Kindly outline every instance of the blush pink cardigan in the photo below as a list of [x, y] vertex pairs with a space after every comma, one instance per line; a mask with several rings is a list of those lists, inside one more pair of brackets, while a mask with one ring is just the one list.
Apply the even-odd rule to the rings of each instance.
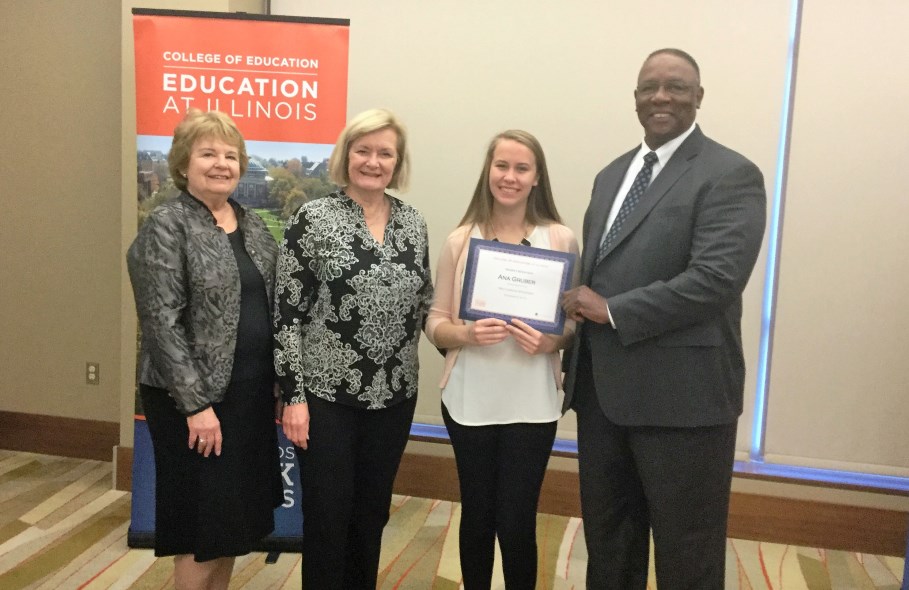
[[[435, 296], [426, 322], [425, 333], [430, 342], [436, 344], [434, 337], [437, 328], [441, 323], [450, 322], [456, 325], [463, 325], [464, 321], [459, 316], [462, 281], [467, 255], [469, 241], [474, 225], [463, 225], [455, 229], [447, 238], [440, 255], [436, 271]], [[555, 223], [548, 226], [551, 250], [579, 254], [578, 242], [571, 229], [563, 225]], [[447, 349], [444, 368], [439, 387], [444, 389], [461, 347]], [[550, 356], [555, 382], [561, 391], [561, 364], [559, 352], [553, 352]], [[566, 320], [564, 335], [574, 334], [575, 324], [572, 320]], [[572, 286], [578, 283], [580, 260], [575, 262]]]

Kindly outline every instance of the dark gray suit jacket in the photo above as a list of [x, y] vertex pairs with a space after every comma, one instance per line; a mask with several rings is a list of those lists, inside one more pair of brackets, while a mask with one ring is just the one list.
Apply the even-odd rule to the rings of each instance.
[[[766, 198], [761, 171], [744, 157], [706, 137], [697, 127], [659, 172], [600, 263], [594, 261], [611, 206], [637, 148], [616, 159], [597, 175], [584, 221], [581, 282], [606, 298], [616, 328], [588, 321], [578, 330], [573, 349], [577, 353], [582, 338], [590, 349], [593, 380], [599, 402], [608, 418], [619, 425], [681, 427], [707, 426], [734, 422], [742, 411], [745, 368], [741, 340], [742, 293], [758, 256], [765, 226]], [[588, 387], [592, 384], [577, 382], [577, 354], [567, 359], [565, 410], [570, 407], [576, 387]]]

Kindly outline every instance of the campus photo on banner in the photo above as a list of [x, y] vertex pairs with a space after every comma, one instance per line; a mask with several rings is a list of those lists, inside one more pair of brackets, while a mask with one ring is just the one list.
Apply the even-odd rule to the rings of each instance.
[[[233, 119], [244, 137], [250, 163], [232, 198], [262, 216], [276, 240], [280, 240], [284, 224], [302, 203], [326, 195], [335, 188], [327, 179], [327, 160], [346, 119], [349, 27], [348, 20], [134, 9], [133, 26], [135, 40], [138, 222], [139, 226], [152, 209], [180, 194], [169, 175], [167, 160], [174, 129], [189, 109], [222, 111]], [[154, 455], [141, 404], [137, 395], [132, 485], [133, 499], [128, 544], [133, 547], [152, 547], [154, 537], [155, 485]], [[275, 511], [275, 532], [263, 541], [262, 550], [281, 550], [298, 546], [304, 522], [299, 501], [299, 476], [294, 448], [277, 425], [284, 484], [284, 504]]]

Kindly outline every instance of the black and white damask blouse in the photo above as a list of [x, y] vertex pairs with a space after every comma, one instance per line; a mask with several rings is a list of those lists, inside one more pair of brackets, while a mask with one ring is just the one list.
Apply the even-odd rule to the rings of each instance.
[[279, 255], [275, 292], [275, 366], [286, 403], [304, 403], [309, 394], [330, 401], [365, 409], [382, 409], [416, 396], [418, 385], [418, 341], [433, 295], [428, 253], [426, 222], [417, 210], [390, 195], [391, 209], [382, 244], [377, 242], [368, 229], [361, 206], [341, 191], [304, 204], [287, 224]]

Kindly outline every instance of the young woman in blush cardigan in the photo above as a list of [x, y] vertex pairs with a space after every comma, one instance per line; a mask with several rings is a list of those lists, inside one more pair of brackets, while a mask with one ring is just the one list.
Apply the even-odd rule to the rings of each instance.
[[466, 322], [458, 318], [462, 284], [470, 237], [576, 253], [579, 247], [572, 231], [562, 224], [554, 203], [543, 151], [537, 139], [526, 131], [512, 130], [498, 134], [490, 143], [482, 172], [467, 210], [457, 229], [448, 236], [438, 263], [435, 296], [425, 327], [430, 342], [447, 351], [442, 382], [442, 412], [456, 456], [462, 506], [459, 542], [464, 589], [470, 590], [490, 589], [496, 537], [500, 544], [506, 586], [509, 590], [534, 589], [537, 575], [536, 512], [539, 495], [560, 415], [561, 374], [559, 352], [573, 336], [574, 324], [568, 321], [563, 335], [545, 335], [517, 318], [508, 322], [494, 318]]

